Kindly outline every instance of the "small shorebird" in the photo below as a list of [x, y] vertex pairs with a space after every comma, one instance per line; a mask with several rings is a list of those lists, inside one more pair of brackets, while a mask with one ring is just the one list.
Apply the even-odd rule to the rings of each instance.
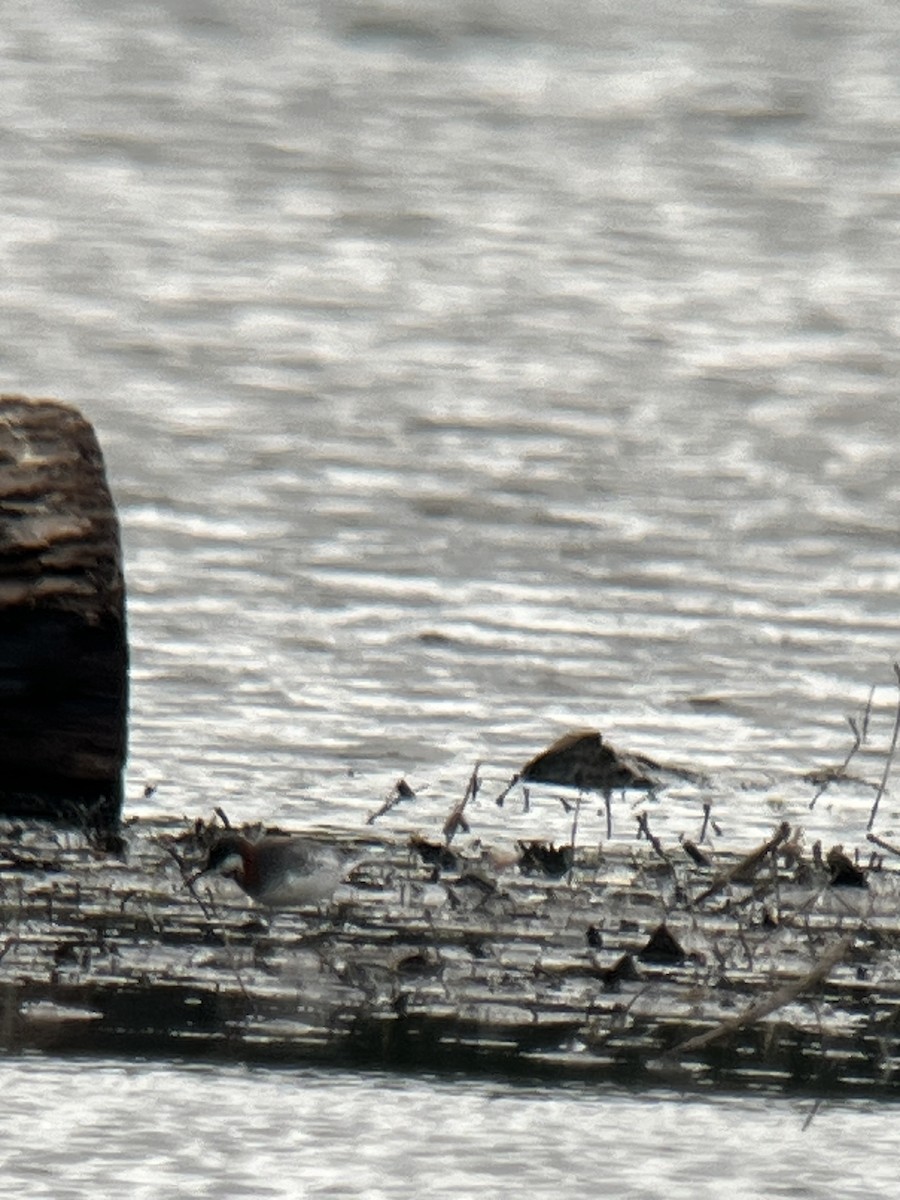
[[236, 832], [228, 831], [219, 835], [210, 847], [206, 866], [194, 876], [191, 882], [208, 873], [217, 873], [233, 880], [255, 901], [270, 908], [317, 905], [331, 900], [338, 886], [359, 859], [317, 840], [295, 836], [268, 835], [253, 841]]
[[654, 794], [661, 782], [650, 773], [660, 768], [660, 764], [639, 755], [621, 753], [604, 741], [600, 732], [592, 729], [578, 729], [563, 735], [544, 751], [534, 757], [512, 778], [507, 786], [495, 800], [501, 807], [507, 795], [517, 783], [547, 783], [578, 788], [579, 792], [596, 791], [603, 795], [606, 811], [607, 837], [612, 837], [611, 799], [614, 790], [636, 789]]
[[660, 769], [660, 764], [644, 756], [617, 751], [596, 729], [578, 729], [563, 735], [548, 748], [530, 760], [520, 772], [518, 777], [524, 782], [540, 782], [571, 786], [583, 791], [594, 790], [608, 798], [614, 791], [630, 789], [653, 791], [659, 786], [659, 780], [650, 773]]

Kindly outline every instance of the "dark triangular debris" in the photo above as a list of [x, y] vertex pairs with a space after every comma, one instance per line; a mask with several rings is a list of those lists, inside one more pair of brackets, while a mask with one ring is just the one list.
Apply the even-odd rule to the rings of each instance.
[[654, 931], [644, 948], [639, 952], [639, 957], [642, 961], [655, 963], [663, 965], [673, 965], [683, 962], [686, 956], [683, 949], [664, 923]]
[[629, 953], [624, 953], [613, 966], [605, 970], [603, 977], [604, 990], [611, 991], [616, 991], [622, 982], [640, 980], [640, 975], [635, 965], [633, 957]]

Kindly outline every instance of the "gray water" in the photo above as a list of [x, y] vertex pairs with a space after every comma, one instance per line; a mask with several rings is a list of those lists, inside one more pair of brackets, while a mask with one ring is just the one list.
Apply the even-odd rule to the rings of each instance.
[[575, 1087], [550, 1091], [504, 1087], [478, 1081], [454, 1081], [269, 1070], [95, 1063], [63, 1073], [56, 1064], [27, 1060], [14, 1064], [0, 1122], [7, 1150], [3, 1181], [18, 1185], [4, 1194], [63, 1200], [84, 1196], [175, 1197], [306, 1197], [452, 1200], [487, 1195], [503, 1198], [622, 1197], [631, 1200], [719, 1200], [725, 1193], [741, 1200], [843, 1196], [856, 1200], [896, 1195], [895, 1142], [890, 1116], [867, 1102], [817, 1107], [813, 1103], [722, 1098], [714, 1103], [660, 1091], [640, 1096]]
[[[696, 831], [706, 798], [730, 844], [753, 841], [785, 815], [815, 837], [860, 847], [894, 716], [900, 580], [897, 375], [900, 325], [900, 10], [893, 1], [507, 3], [200, 1], [152, 5], [5, 3], [0, 31], [0, 338], [3, 390], [55, 395], [80, 405], [102, 440], [123, 525], [133, 666], [128, 812], [205, 813], [221, 803], [232, 817], [357, 826], [403, 774], [419, 797], [382, 824], [434, 833], [479, 760], [488, 797], [530, 756], [571, 726], [594, 725], [626, 748], [703, 768], [726, 782], [700, 796], [676, 789], [651, 811], [662, 836]], [[713, 1195], [808, 1196], [888, 1194], [889, 1111], [849, 1105], [820, 1114], [801, 1137], [804, 1112], [788, 1102], [503, 1089], [474, 1083], [24, 1059], [3, 1064], [14, 1146], [2, 1184], [22, 1196], [96, 1195], [117, 1172], [129, 1194], [383, 1196], [509, 1194]], [[566, 832], [569, 819], [551, 796], [531, 806], [475, 804], [472, 833], [489, 840]], [[805, 771], [840, 761], [872, 684], [872, 741], [855, 760], [864, 782], [827, 793], [810, 814]], [[876, 829], [897, 837], [900, 811], [888, 793]], [[634, 835], [628, 807], [619, 806], [616, 836]]]

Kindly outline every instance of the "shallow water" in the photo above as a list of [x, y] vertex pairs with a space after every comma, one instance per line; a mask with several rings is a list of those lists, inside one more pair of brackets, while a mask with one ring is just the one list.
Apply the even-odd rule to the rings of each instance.
[[[129, 810], [195, 814], [222, 803], [232, 817], [356, 825], [404, 775], [418, 798], [382, 822], [434, 832], [480, 759], [487, 798], [471, 807], [474, 834], [497, 840], [526, 829], [563, 837], [571, 819], [552, 796], [496, 810], [489, 798], [525, 760], [571, 726], [596, 725], [622, 747], [712, 770], [721, 781], [702, 795], [676, 790], [651, 809], [656, 831], [696, 834], [706, 798], [730, 843], [755, 840], [785, 815], [815, 837], [861, 847], [897, 696], [891, 662], [898, 654], [897, 226], [900, 12], [892, 2], [608, 4], [226, 2], [131, 6], [8, 4], [0, 37], [2, 387], [77, 402], [100, 434], [123, 524], [133, 664]], [[222, 1184], [235, 1132], [254, 1149], [235, 1194], [290, 1194], [258, 1164], [307, 1164], [309, 1194], [395, 1195], [390, 1174], [408, 1162], [434, 1187], [475, 1195], [499, 1170], [489, 1146], [509, 1140], [504, 1179], [538, 1171], [532, 1142], [554, 1120], [553, 1180], [630, 1195], [697, 1194], [729, 1175], [744, 1195], [826, 1195], [829, 1162], [845, 1162], [877, 1194], [879, 1110], [849, 1106], [800, 1135], [801, 1115], [790, 1104], [534, 1093], [391, 1081], [392, 1109], [372, 1108], [373, 1080], [147, 1066], [82, 1066], [24, 1059], [4, 1067], [24, 1111], [71, 1112], [71, 1134], [46, 1137], [55, 1191], [25, 1151], [11, 1169], [20, 1194], [84, 1194], [99, 1187], [112, 1096], [150, 1128], [107, 1144], [131, 1190], [150, 1196], [157, 1168], [170, 1194]], [[851, 743], [845, 715], [858, 712], [875, 683], [871, 742], [854, 763], [867, 783], [826, 793], [811, 815], [803, 771], [840, 761]], [[404, 1158], [403, 1123], [422, 1111], [446, 1133], [424, 1160]], [[180, 1157], [155, 1147], [200, 1112], [206, 1124]], [[358, 1175], [345, 1187], [348, 1127], [368, 1129]], [[890, 793], [882, 802], [877, 831], [896, 837], [900, 813]], [[644, 1145], [640, 1160], [602, 1140], [616, 1128]], [[628, 805], [617, 807], [616, 835], [633, 835]], [[646, 1179], [648, 1162], [666, 1164], [665, 1189]], [[90, 1099], [75, 1111], [64, 1103], [84, 1080]], [[320, 1136], [342, 1148], [332, 1160], [315, 1153]], [[786, 1160], [774, 1152], [782, 1130], [791, 1129]], [[316, 1141], [301, 1140], [314, 1101]]]

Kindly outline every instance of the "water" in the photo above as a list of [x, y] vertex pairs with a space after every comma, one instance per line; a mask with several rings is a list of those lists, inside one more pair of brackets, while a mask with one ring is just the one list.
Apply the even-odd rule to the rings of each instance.
[[16, 1194], [58, 1200], [109, 1193], [149, 1200], [161, 1197], [316, 1197], [397, 1200], [423, 1196], [451, 1200], [489, 1193], [504, 1198], [613, 1195], [638, 1200], [718, 1198], [724, 1186], [739, 1200], [772, 1197], [806, 1200], [840, 1193], [853, 1199], [893, 1195], [893, 1114], [867, 1102], [817, 1107], [809, 1100], [721, 1099], [715, 1103], [663, 1091], [636, 1096], [623, 1092], [600, 1093], [577, 1086], [552, 1091], [505, 1087], [471, 1080], [418, 1079], [196, 1066], [71, 1062], [68, 1074], [40, 1059], [12, 1063], [2, 1126], [7, 1148], [5, 1177], [17, 1180]]
[[[419, 798], [383, 822], [433, 833], [480, 759], [489, 796], [529, 757], [570, 726], [597, 725], [621, 746], [758, 782], [749, 792], [722, 785], [708, 795], [729, 842], [753, 842], [785, 815], [815, 837], [863, 848], [872, 787], [834, 789], [809, 813], [804, 771], [841, 760], [851, 743], [846, 721], [876, 683], [871, 743], [853, 763], [869, 785], [880, 778], [897, 693], [891, 663], [898, 653], [897, 227], [900, 13], [892, 2], [599, 4], [229, 2], [122, 6], [7, 3], [0, 42], [2, 388], [71, 399], [97, 426], [123, 522], [133, 666], [129, 812], [207, 813], [220, 802], [233, 817], [357, 825], [404, 774]], [[737, 1175], [746, 1195], [822, 1195], [832, 1183], [765, 1159], [774, 1129], [803, 1124], [792, 1105], [702, 1098], [689, 1111], [703, 1137], [684, 1145], [683, 1099], [511, 1092], [393, 1080], [398, 1113], [425, 1110], [446, 1138], [425, 1140], [436, 1159], [430, 1194], [452, 1177], [458, 1196], [495, 1186], [494, 1159], [479, 1139], [484, 1108], [527, 1131], [553, 1114], [565, 1152], [552, 1168], [573, 1194], [596, 1194], [598, 1171], [613, 1193], [656, 1196]], [[286, 1138], [282, 1091], [339, 1112], [359, 1134], [370, 1174], [344, 1186], [345, 1153], [330, 1161], [287, 1139], [320, 1195], [389, 1195], [404, 1143], [401, 1117], [374, 1131], [362, 1121], [376, 1085], [369, 1080], [30, 1060], [6, 1062], [4, 1074], [23, 1102], [61, 1112], [81, 1079], [91, 1086], [69, 1138], [48, 1134], [40, 1143], [76, 1195], [96, 1191], [106, 1085], [143, 1114], [152, 1093], [171, 1131], [219, 1096], [219, 1155], [205, 1160], [197, 1146], [165, 1169], [165, 1194], [214, 1186], [230, 1173], [225, 1149], [259, 1110], [279, 1117], [252, 1127], [254, 1154], [279, 1158]], [[881, 1130], [879, 1111], [849, 1106], [790, 1143], [805, 1163], [853, 1164]], [[560, 837], [569, 825], [552, 797], [532, 806], [475, 804], [474, 833], [496, 839], [528, 827]], [[676, 794], [653, 808], [654, 828], [667, 838], [699, 828], [699, 797]], [[111, 1141], [130, 1189], [146, 1188], [147, 1140]], [[643, 1156], [599, 1156], [605, 1129], [647, 1139]], [[6, 1177], [26, 1196], [48, 1185], [23, 1151]], [[886, 795], [877, 830], [896, 837], [900, 811]], [[533, 1146], [507, 1134], [522, 1151], [503, 1173], [532, 1170]], [[648, 1159], [665, 1165], [665, 1188], [645, 1179]], [[617, 815], [617, 835], [632, 836], [627, 805]]]

